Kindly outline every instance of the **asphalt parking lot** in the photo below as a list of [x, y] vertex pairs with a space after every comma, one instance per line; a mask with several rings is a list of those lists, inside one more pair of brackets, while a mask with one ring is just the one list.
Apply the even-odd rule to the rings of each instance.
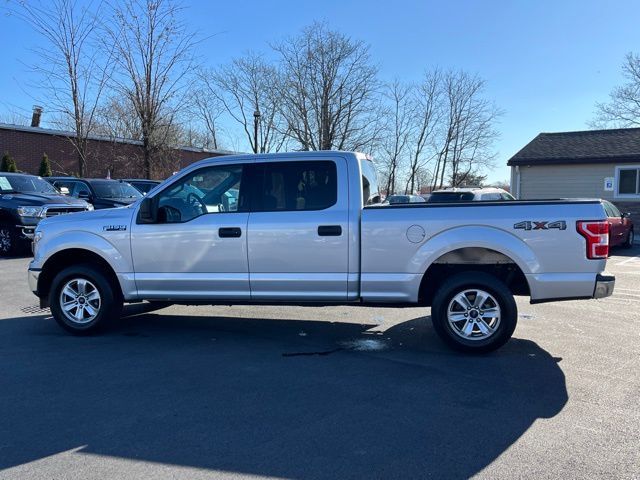
[[134, 305], [120, 327], [100, 337], [78, 338], [64, 333], [37, 303], [26, 284], [26, 258], [0, 259], [0, 478], [57, 479], [122, 478], [284, 478], [297, 479], [400, 478], [640, 478], [640, 248], [614, 251], [607, 268], [618, 277], [615, 294], [608, 299], [533, 305], [519, 298], [519, 323], [513, 339], [500, 351], [480, 357], [449, 352], [434, 336], [426, 309], [228, 307], [178, 306], [152, 311], [145, 305]]

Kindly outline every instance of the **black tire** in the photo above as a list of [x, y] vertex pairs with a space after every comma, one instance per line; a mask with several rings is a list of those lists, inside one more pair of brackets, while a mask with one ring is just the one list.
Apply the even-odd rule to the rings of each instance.
[[633, 247], [634, 241], [634, 230], [632, 229], [630, 229], [626, 240], [624, 244], [623, 243], [623, 248], [629, 249]]
[[[119, 291], [119, 286], [112, 285], [109, 278], [102, 269], [90, 264], [80, 264], [66, 268], [56, 275], [51, 286], [49, 298], [51, 312], [57, 323], [65, 330], [76, 335], [87, 335], [96, 333], [117, 322], [121, 316], [123, 305], [122, 297]], [[69, 311], [66, 315], [62, 305], [63, 300], [72, 298], [66, 293], [63, 298], [62, 292], [65, 287], [69, 287], [69, 291], [85, 291], [80, 295], [85, 298], [84, 307], [79, 308], [82, 312], [77, 316], [83, 316], [81, 320], [72, 319], [78, 312], [77, 308]], [[99, 303], [95, 303], [95, 299], [91, 300], [94, 289], [99, 293]], [[76, 280], [84, 281], [85, 288], [80, 288], [80, 284]], [[89, 306], [96, 313], [94, 317], [89, 310]], [[81, 305], [78, 297], [76, 304]], [[83, 318], [85, 313], [88, 318]]]
[[[511, 338], [517, 323], [517, 307], [511, 292], [503, 282], [492, 275], [481, 272], [470, 271], [457, 274], [447, 279], [437, 291], [432, 302], [431, 315], [434, 328], [439, 337], [449, 346], [455, 350], [472, 353], [486, 353], [497, 349], [503, 345]], [[472, 293], [475, 288], [490, 295], [477, 310], [475, 306], [476, 302], [481, 302], [481, 297]], [[492, 333], [485, 333], [480, 330], [489, 331], [490, 325], [484, 321], [484, 314], [491, 315], [488, 311], [496, 311], [495, 316], [488, 321], [496, 328]], [[465, 292], [464, 297], [471, 307], [463, 308], [461, 303], [454, 301], [454, 297]], [[449, 321], [448, 317], [450, 305], [453, 310], [451, 318], [464, 317], [460, 320]], [[470, 324], [469, 336], [465, 336], [465, 331]], [[499, 307], [499, 311], [494, 308], [494, 303]], [[469, 298], [473, 299], [473, 303], [469, 302]], [[475, 314], [472, 319], [473, 309]]]
[[18, 236], [15, 228], [7, 225], [0, 225], [0, 256], [11, 256], [15, 255], [18, 251]]

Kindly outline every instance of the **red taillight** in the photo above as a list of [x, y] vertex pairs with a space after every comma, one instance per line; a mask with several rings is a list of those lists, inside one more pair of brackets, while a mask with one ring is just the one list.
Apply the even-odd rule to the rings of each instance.
[[586, 239], [587, 245], [586, 254], [588, 259], [605, 259], [608, 257], [609, 249], [609, 223], [606, 221], [578, 221], [576, 225], [577, 227], [577, 231]]

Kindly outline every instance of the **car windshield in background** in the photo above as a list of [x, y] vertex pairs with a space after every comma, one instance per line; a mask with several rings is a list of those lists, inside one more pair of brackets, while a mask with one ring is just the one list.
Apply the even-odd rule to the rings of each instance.
[[160, 183], [152, 182], [147, 182], [129, 181], [131, 182], [127, 182], [130, 184], [139, 191], [144, 194], [148, 193], [151, 189], [158, 185]]
[[430, 196], [426, 202], [433, 203], [447, 203], [464, 202], [468, 202], [473, 201], [475, 195], [471, 192], [433, 192]]
[[51, 184], [39, 177], [27, 175], [12, 175], [10, 176], [0, 176], [0, 190], [4, 193], [9, 192], [32, 193], [60, 194]]
[[410, 197], [407, 195], [395, 195], [387, 197], [388, 203], [392, 205], [393, 204], [399, 204], [410, 203]]
[[100, 181], [92, 182], [91, 184], [98, 198], [129, 199], [135, 199], [142, 198], [143, 195], [136, 189], [127, 183], [121, 182], [104, 180], [106, 181]]

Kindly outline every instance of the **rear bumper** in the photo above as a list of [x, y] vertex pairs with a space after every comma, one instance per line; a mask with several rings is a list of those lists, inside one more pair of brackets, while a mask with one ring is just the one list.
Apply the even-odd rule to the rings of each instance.
[[531, 291], [531, 304], [570, 300], [587, 299], [596, 299], [608, 297], [613, 294], [615, 283], [615, 276], [606, 273], [596, 274], [594, 279], [594, 274], [553, 274], [527, 275]]
[[615, 284], [615, 277], [612, 275], [604, 273], [605, 274], [598, 274], [596, 277], [596, 281], [594, 290], [593, 294], [593, 298], [604, 298], [612, 295], [614, 290]]

